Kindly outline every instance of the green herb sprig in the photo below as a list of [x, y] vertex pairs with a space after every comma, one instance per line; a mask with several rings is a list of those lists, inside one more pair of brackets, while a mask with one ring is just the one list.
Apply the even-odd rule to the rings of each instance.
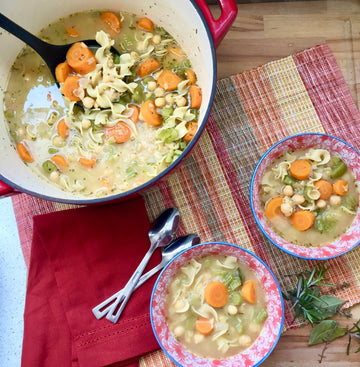
[[[352, 328], [348, 330], [349, 337], [349, 341], [348, 343], [346, 353], [347, 351], [347, 355], [349, 355], [352, 338], [357, 338], [357, 339], [360, 344], [360, 319], [355, 323], [354, 323]], [[354, 352], [356, 353], [360, 352], [360, 345], [357, 350]]]
[[333, 287], [334, 285], [327, 282], [325, 275], [330, 268], [323, 265], [316, 265], [312, 270], [309, 275], [303, 274], [299, 275], [296, 289], [283, 293], [283, 297], [291, 303], [292, 307], [295, 311], [295, 318], [302, 318], [306, 321], [309, 321], [312, 326], [316, 323], [324, 320], [333, 316], [345, 302], [342, 300], [334, 296], [321, 293], [320, 286], [324, 286]]

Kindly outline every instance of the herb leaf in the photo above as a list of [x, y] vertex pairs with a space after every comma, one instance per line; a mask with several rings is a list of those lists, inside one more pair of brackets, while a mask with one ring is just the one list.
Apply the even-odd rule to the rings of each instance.
[[338, 327], [340, 326], [336, 321], [332, 320], [323, 320], [317, 325], [312, 329], [309, 340], [308, 344], [313, 345], [331, 341], [346, 334], [347, 328]]

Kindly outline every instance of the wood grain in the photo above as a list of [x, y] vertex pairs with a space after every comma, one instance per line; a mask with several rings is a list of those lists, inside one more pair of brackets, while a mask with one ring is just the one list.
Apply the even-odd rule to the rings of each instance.
[[[255, 1], [247, 3], [239, 1], [238, 5], [239, 13], [231, 28], [217, 50], [218, 78], [222, 78], [227, 76], [245, 71], [263, 64], [289, 55], [324, 42], [328, 44], [335, 57], [356, 104], [360, 108], [360, 0], [333, 0], [331, 1], [293, 1], [279, 2], [267, 1], [263, 2]], [[281, 337], [274, 351], [261, 366], [268, 367], [293, 367], [303, 366], [310, 367], [314, 366], [325, 367], [360, 367], [360, 353], [355, 353], [356, 349], [360, 347], [360, 343], [353, 341], [349, 357], [346, 355], [347, 337], [340, 338], [329, 344], [320, 363], [320, 356], [323, 350], [323, 345], [308, 346], [307, 344], [312, 327], [309, 326], [286, 331]], [[339, 324], [351, 326], [360, 317], [360, 305], [351, 308], [352, 318], [338, 317]], [[221, 14], [218, 5], [211, 5], [211, 9], [215, 19]]]

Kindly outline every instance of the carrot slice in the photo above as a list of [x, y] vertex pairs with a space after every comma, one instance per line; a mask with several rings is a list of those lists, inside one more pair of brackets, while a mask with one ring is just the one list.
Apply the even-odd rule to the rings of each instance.
[[62, 86], [62, 93], [63, 93], [65, 97], [72, 101], [80, 101], [81, 98], [79, 97], [80, 87], [79, 82], [80, 76], [75, 75], [71, 75], [67, 77]]
[[214, 328], [214, 324], [212, 320], [207, 318], [198, 318], [195, 323], [195, 327], [198, 332], [203, 335], [208, 335], [212, 332]]
[[162, 71], [157, 80], [158, 84], [165, 90], [167, 91], [171, 91], [176, 89], [178, 85], [182, 80], [176, 73], [171, 70], [167, 69], [166, 69]]
[[140, 112], [139, 107], [135, 105], [129, 105], [128, 107], [132, 109], [133, 111], [130, 117], [130, 118], [135, 124], [138, 121]]
[[311, 165], [308, 161], [301, 159], [293, 162], [290, 166], [290, 174], [295, 178], [299, 180], [304, 180], [310, 176], [312, 170]]
[[32, 155], [27, 147], [23, 141], [22, 141], [18, 143], [16, 148], [19, 155], [23, 161], [30, 163], [34, 161], [34, 159]]
[[333, 184], [333, 190], [336, 195], [343, 196], [348, 192], [349, 188], [348, 184], [345, 180], [341, 179], [336, 181]]
[[331, 183], [323, 179], [320, 179], [314, 183], [314, 186], [317, 187], [320, 194], [320, 197], [318, 198], [325, 200], [329, 199], [333, 191], [333, 187]]
[[216, 281], [210, 281], [206, 286], [204, 292], [204, 296], [205, 300], [210, 306], [215, 307], [221, 307], [225, 306], [228, 300], [228, 291], [226, 286], [222, 282]]
[[137, 23], [139, 27], [140, 27], [148, 31], [152, 32], [154, 28], [154, 24], [153, 23], [150, 19], [146, 17], [143, 17], [139, 19]]
[[121, 28], [121, 22], [119, 17], [115, 14], [111, 12], [105, 12], [101, 14], [101, 18], [111, 29], [113, 31], [116, 33], [119, 33]]
[[94, 70], [96, 66], [96, 61], [95, 56], [88, 46], [83, 42], [76, 42], [68, 50], [66, 55], [66, 59], [68, 63], [76, 73], [82, 74], [86, 74]]
[[66, 27], [66, 33], [71, 37], [78, 37], [80, 36], [80, 32], [73, 26], [70, 26]]
[[58, 64], [55, 69], [55, 76], [58, 83], [63, 83], [69, 75], [70, 74], [74, 71], [73, 70], [66, 61], [62, 63]]
[[190, 69], [186, 69], [185, 72], [186, 77], [189, 81], [190, 84], [195, 84], [197, 80], [196, 75], [194, 71]]
[[161, 125], [162, 121], [161, 117], [158, 113], [157, 114], [156, 107], [153, 101], [149, 100], [148, 100], [141, 104], [140, 108], [140, 112], [144, 121], [150, 125], [155, 126], [157, 126]]
[[161, 64], [158, 60], [151, 58], [150, 58], [141, 63], [139, 67], [138, 73], [140, 77], [143, 77], [150, 74], [159, 68], [160, 68]]
[[311, 211], [307, 210], [299, 210], [294, 213], [291, 217], [291, 222], [295, 229], [299, 230], [300, 231], [305, 231], [310, 228], [313, 224], [315, 220], [315, 216], [314, 215]]
[[62, 119], [58, 122], [57, 127], [57, 131], [59, 135], [60, 136], [65, 139], [66, 139], [69, 133], [69, 128], [67, 124], [66, 123], [65, 119]]
[[82, 157], [79, 158], [79, 163], [85, 167], [89, 168], [93, 168], [95, 166], [96, 162], [96, 160], [95, 159], [91, 159]]
[[131, 131], [127, 124], [123, 122], [118, 122], [117, 124], [112, 127], [105, 128], [105, 135], [107, 138], [114, 137], [117, 144], [118, 143], [123, 143], [130, 139], [131, 135]]
[[249, 280], [245, 282], [241, 288], [241, 294], [244, 298], [245, 301], [249, 303], [255, 303], [256, 301], [256, 295], [255, 284], [253, 280]]
[[272, 198], [266, 203], [265, 208], [265, 214], [268, 219], [271, 219], [281, 214], [281, 206], [283, 199], [282, 197], [275, 197], [273, 198]]
[[184, 136], [183, 139], [184, 141], [189, 142], [192, 140], [196, 133], [198, 128], [198, 123], [194, 121], [190, 121], [186, 123], [186, 127], [188, 131]]
[[201, 88], [195, 85], [191, 85], [189, 89], [190, 99], [190, 104], [192, 108], [200, 108], [202, 101], [202, 92]]
[[65, 157], [61, 155], [54, 155], [51, 159], [59, 168], [64, 169], [68, 167], [68, 165], [67, 161]]

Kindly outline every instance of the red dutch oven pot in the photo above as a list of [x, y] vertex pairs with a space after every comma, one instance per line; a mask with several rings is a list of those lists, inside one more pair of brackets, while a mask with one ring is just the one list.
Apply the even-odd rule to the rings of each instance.
[[[90, 204], [110, 202], [129, 198], [148, 188], [167, 174], [177, 166], [191, 150], [198, 140], [203, 130], [211, 109], [216, 87], [216, 58], [215, 49], [224, 37], [237, 15], [237, 8], [235, 0], [218, 0], [222, 15], [215, 20], [205, 0], [124, 0], [120, 2], [115, 0], [83, 0], [59, 2], [38, 0], [27, 1], [23, 0], [14, 0], [1, 3], [0, 8], [2, 13], [26, 29], [35, 34], [42, 28], [56, 19], [75, 12], [93, 9], [106, 9], [126, 11], [141, 15], [145, 14], [156, 23], [168, 30], [181, 45], [189, 57], [198, 78], [198, 83], [202, 87], [203, 99], [199, 119], [199, 128], [195, 136], [180, 157], [166, 169], [152, 179], [135, 189], [101, 198], [88, 198], [75, 193], [66, 192], [51, 185], [39, 177], [22, 162], [12, 145], [3, 113], [0, 117], [0, 196], [5, 196], [20, 192], [24, 192], [47, 200], [77, 204]], [[0, 65], [0, 104], [3, 111], [3, 91], [6, 87], [10, 68], [14, 60], [24, 44], [5, 31], [0, 36], [0, 47], [7, 52], [2, 54]]]

